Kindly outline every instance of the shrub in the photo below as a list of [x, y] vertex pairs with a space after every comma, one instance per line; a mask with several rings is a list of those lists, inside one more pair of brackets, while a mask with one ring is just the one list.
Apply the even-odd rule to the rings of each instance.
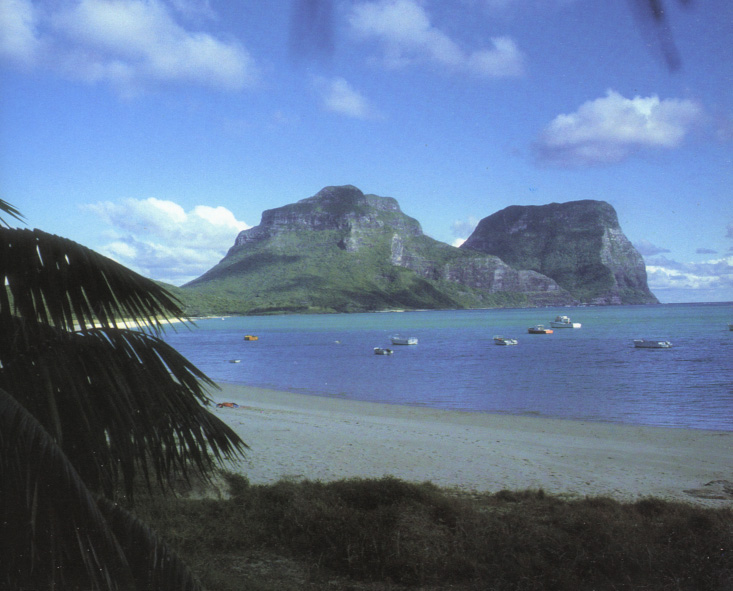
[[[651, 498], [629, 504], [602, 497], [567, 500], [538, 491], [508, 491], [470, 496], [444, 490], [429, 483], [415, 484], [393, 478], [344, 480], [335, 482], [281, 481], [272, 485], [251, 485], [244, 477], [228, 476], [231, 497], [225, 501], [178, 500], [166, 503], [152, 520], [194, 565], [203, 565], [199, 575], [211, 589], [240, 589], [248, 573], [240, 558], [256, 552], [271, 556], [273, 578], [284, 560], [296, 561], [308, 575], [294, 589], [339, 577], [343, 584], [329, 589], [356, 588], [346, 581], [362, 581], [360, 588], [387, 589], [396, 585], [440, 588], [542, 591], [555, 589], [727, 591], [733, 587], [733, 515], [730, 509], [708, 509]], [[217, 555], [222, 566], [216, 570], [216, 586], [205, 577]], [[227, 567], [221, 553], [240, 557], [237, 568]], [[230, 586], [223, 586], [221, 568], [230, 570]], [[158, 503], [154, 499], [143, 509], [152, 514]]]

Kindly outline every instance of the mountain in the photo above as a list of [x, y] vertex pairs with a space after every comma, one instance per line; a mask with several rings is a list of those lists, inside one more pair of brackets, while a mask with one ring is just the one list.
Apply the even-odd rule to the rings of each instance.
[[285, 206], [263, 212], [260, 224], [240, 233], [226, 256], [214, 267], [176, 292], [186, 301], [194, 300], [202, 312], [218, 314], [256, 314], [298, 312], [353, 312], [392, 309], [447, 309], [510, 306], [564, 305], [573, 303], [573, 297], [552, 279], [535, 271], [513, 269], [495, 256], [453, 247], [424, 235], [418, 221], [404, 214], [394, 198], [365, 194], [353, 186], [325, 187], [313, 196]]
[[462, 246], [463, 250], [495, 255], [514, 268], [536, 271], [550, 277], [581, 302], [592, 304], [636, 304], [659, 303], [648, 287], [645, 265], [641, 256], [621, 230], [616, 212], [611, 205], [602, 201], [582, 200], [538, 206], [511, 206], [481, 220], [475, 230]]

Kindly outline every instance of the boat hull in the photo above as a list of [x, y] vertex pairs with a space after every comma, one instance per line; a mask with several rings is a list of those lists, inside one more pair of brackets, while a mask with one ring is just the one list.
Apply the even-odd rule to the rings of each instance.
[[581, 328], [581, 323], [574, 323], [570, 321], [569, 317], [565, 316], [557, 316], [554, 321], [550, 322], [550, 326], [554, 328]]
[[536, 327], [532, 327], [528, 328], [528, 333], [531, 334], [553, 334], [553, 330], [551, 329], [544, 328], [543, 326], [534, 326]]
[[419, 340], [415, 337], [395, 337], [391, 337], [391, 343], [394, 345], [417, 345]]
[[385, 348], [375, 347], [373, 352], [377, 355], [391, 355], [393, 354], [393, 350]]
[[657, 349], [667, 349], [672, 347], [672, 343], [668, 341], [664, 340], [644, 339], [634, 339], [634, 345], [636, 348]]

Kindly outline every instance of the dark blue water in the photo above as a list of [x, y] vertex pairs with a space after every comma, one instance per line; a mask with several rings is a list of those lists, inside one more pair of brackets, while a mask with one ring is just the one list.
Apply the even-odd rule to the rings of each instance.
[[[726, 325], [733, 320], [733, 304], [672, 305], [557, 309], [487, 310], [227, 318], [200, 320], [193, 330], [168, 331], [165, 339], [216, 381], [237, 383], [304, 394], [479, 412], [503, 413], [593, 421], [733, 431], [733, 334]], [[529, 335], [526, 328], [539, 322], [546, 325], [560, 313], [583, 325], [578, 329], [556, 329], [553, 335]], [[632, 340], [645, 337], [670, 339], [674, 348], [666, 350], [635, 349]], [[390, 346], [389, 336], [396, 334], [419, 337], [417, 346]], [[519, 339], [518, 346], [495, 346], [493, 336], [498, 334]], [[374, 356], [373, 346], [393, 347], [394, 356]], [[244, 342], [244, 334], [258, 335], [259, 341]]]

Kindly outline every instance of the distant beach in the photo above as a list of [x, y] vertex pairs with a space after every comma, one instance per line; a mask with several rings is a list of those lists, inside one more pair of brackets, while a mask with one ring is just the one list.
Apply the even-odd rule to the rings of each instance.
[[733, 432], [638, 426], [431, 409], [296, 394], [232, 384], [221, 383], [221, 391], [212, 392], [215, 402], [234, 401], [239, 408], [213, 408], [214, 413], [237, 431], [250, 448], [244, 460], [231, 468], [247, 476], [252, 483], [272, 483], [284, 478], [330, 481], [344, 478], [394, 476], [415, 482], [430, 481], [437, 485], [472, 492], [531, 489], [543, 489], [546, 493], [579, 496], [605, 495], [627, 502], [650, 496], [718, 507], [731, 503], [733, 490], [727, 489], [733, 479]]

